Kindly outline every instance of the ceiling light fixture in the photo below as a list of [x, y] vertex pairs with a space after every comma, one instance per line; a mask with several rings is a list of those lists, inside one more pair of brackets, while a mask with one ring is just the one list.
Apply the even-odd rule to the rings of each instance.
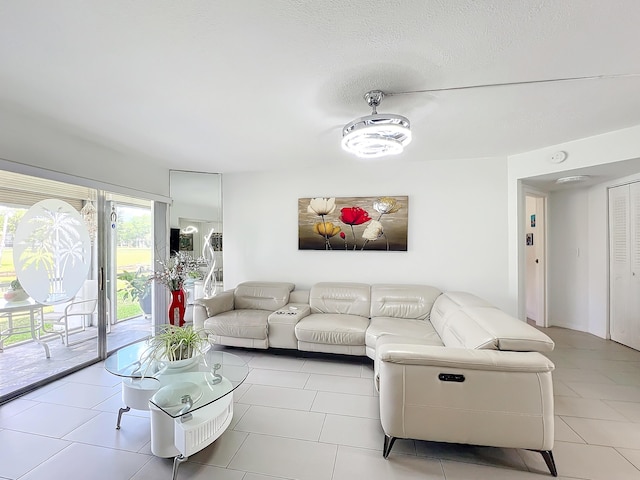
[[573, 175], [575, 176], [570, 176], [559, 178], [557, 179], [555, 183], [558, 184], [572, 183], [581, 182], [588, 180], [590, 177], [587, 175]]
[[[530, 80], [435, 88], [387, 93], [377, 90], [373, 90], [365, 94], [364, 98], [373, 110], [372, 115], [359, 118], [347, 124], [343, 129], [342, 145], [343, 149], [362, 158], [372, 158], [401, 153], [406, 145], [411, 142], [410, 122], [406, 117], [392, 114], [378, 114], [376, 110], [384, 96], [457, 91], [486, 88], [511, 87], [538, 84], [556, 83], [624, 78], [639, 77], [640, 73], [630, 73], [628, 74], [613, 74]], [[558, 152], [549, 160], [554, 163], [559, 163], [566, 159], [566, 152]]]
[[411, 142], [410, 121], [404, 116], [392, 114], [378, 114], [377, 109], [385, 94], [377, 89], [363, 95], [371, 109], [373, 114], [358, 118], [347, 124], [343, 129], [342, 148], [347, 151], [361, 158], [374, 158], [401, 153], [406, 145]]
[[182, 232], [180, 233], [187, 234], [192, 234], [198, 232], [198, 228], [192, 225], [190, 225], [180, 231]]

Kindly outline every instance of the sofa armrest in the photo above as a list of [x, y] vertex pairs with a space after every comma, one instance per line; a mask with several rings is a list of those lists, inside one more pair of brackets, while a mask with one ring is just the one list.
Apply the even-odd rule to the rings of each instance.
[[206, 333], [204, 331], [204, 323], [208, 316], [206, 308], [203, 304], [199, 303], [196, 301], [193, 305], [193, 327], [194, 331], [199, 332], [202, 337], [206, 336]]
[[291, 303], [290, 303], [270, 314], [268, 318], [269, 323], [281, 323], [294, 324], [310, 314], [310, 308], [308, 304], [298, 303]]
[[554, 370], [554, 364], [545, 356], [537, 352], [520, 352], [470, 349], [425, 345], [388, 344], [380, 346], [377, 352], [378, 361], [408, 365], [425, 365], [446, 368], [456, 368], [468, 370], [480, 370], [502, 372], [530, 372], [535, 373], [550, 372]]
[[202, 330], [204, 327], [204, 321], [209, 318], [221, 313], [233, 310], [234, 308], [234, 297], [233, 292], [223, 292], [211, 298], [201, 298], [194, 301], [194, 306], [193, 321], [195, 330]]
[[552, 377], [553, 363], [538, 352], [518, 352], [468, 349], [437, 346], [391, 344], [380, 346], [376, 357], [378, 368], [375, 380], [379, 393], [381, 424], [386, 435], [399, 438], [410, 438], [431, 441], [539, 450], [552, 450], [554, 441], [554, 410]]

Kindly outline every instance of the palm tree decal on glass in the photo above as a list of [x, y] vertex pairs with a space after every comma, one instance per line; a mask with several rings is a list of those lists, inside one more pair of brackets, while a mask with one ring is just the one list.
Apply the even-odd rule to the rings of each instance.
[[[85, 225], [76, 210], [67, 203], [57, 200], [46, 200], [33, 206], [23, 219], [16, 235], [21, 234], [17, 256], [18, 275], [23, 274], [27, 276], [26, 289], [34, 299], [42, 303], [53, 304], [68, 300], [75, 295], [87, 273], [90, 259], [90, 243]], [[27, 290], [29, 285], [34, 283], [34, 278], [37, 283], [31, 291]], [[42, 282], [47, 281], [46, 289]], [[74, 279], [81, 278], [79, 283]]]

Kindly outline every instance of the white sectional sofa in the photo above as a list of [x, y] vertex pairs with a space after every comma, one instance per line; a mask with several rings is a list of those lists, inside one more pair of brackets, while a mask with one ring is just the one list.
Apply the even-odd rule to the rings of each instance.
[[374, 383], [380, 395], [380, 417], [385, 434], [383, 456], [388, 456], [396, 438], [404, 438], [535, 450], [541, 453], [552, 475], [558, 476], [552, 452], [554, 440], [554, 416], [552, 376], [554, 365], [543, 354], [554, 349], [554, 342], [543, 333], [471, 294], [462, 292], [443, 292], [432, 286], [325, 282], [316, 284], [309, 290], [295, 290], [293, 284], [276, 282], [246, 282], [213, 298], [197, 300], [194, 309], [194, 326], [214, 344], [254, 348], [282, 348], [324, 353], [367, 356], [374, 361]]

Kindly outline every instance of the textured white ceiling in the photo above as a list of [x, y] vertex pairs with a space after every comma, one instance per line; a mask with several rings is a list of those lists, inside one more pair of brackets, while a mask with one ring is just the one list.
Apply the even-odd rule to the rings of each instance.
[[[159, 159], [170, 168], [218, 172], [278, 169], [354, 161], [340, 149], [341, 127], [353, 118], [371, 113], [361, 95], [374, 88], [389, 92], [592, 75], [640, 73], [640, 3], [636, 0], [412, 0], [344, 1], [238, 0], [234, 1], [114, 0], [0, 1], [0, 109], [18, 112], [119, 150], [139, 152]], [[640, 124], [640, 77], [389, 96], [378, 111], [402, 114], [411, 119], [414, 141], [403, 155], [406, 161], [507, 155]]]

